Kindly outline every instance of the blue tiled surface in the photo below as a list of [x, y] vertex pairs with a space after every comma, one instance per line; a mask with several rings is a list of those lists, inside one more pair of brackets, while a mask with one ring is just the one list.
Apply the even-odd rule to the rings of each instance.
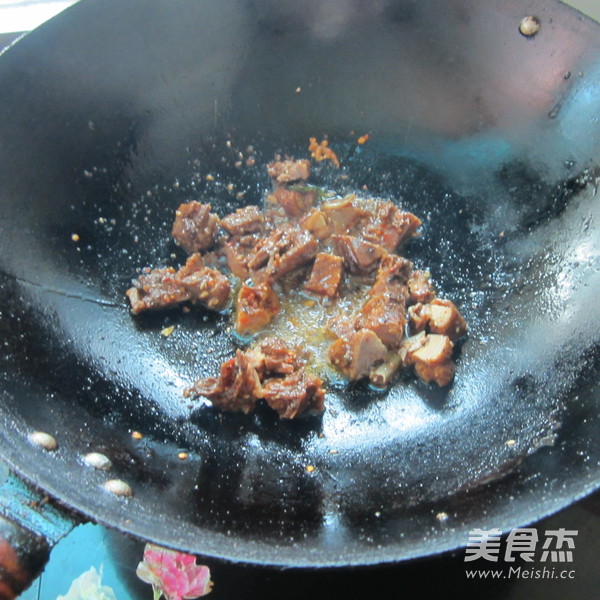
[[[600, 579], [600, 493], [536, 524], [541, 540], [546, 530], [562, 528], [578, 531], [572, 564], [564, 565], [576, 571], [574, 580], [528, 580], [511, 578], [499, 581], [466, 580], [465, 550], [446, 555], [384, 567], [321, 571], [280, 570], [231, 565], [208, 559], [201, 560], [210, 567], [215, 586], [209, 598], [213, 600], [331, 600], [335, 598], [376, 598], [380, 600], [397, 600], [401, 598], [430, 598], [445, 597], [451, 588], [457, 596], [502, 600], [589, 600], [597, 597]], [[72, 581], [92, 566], [103, 571], [103, 584], [112, 587], [117, 600], [152, 600], [152, 588], [137, 579], [135, 569], [143, 554], [143, 543], [96, 525], [88, 524], [77, 527], [55, 547], [46, 570], [30, 589], [21, 596], [21, 600], [53, 600], [67, 592]], [[500, 563], [493, 564], [480, 560], [475, 568], [508, 567]], [[540, 568], [544, 565], [538, 562], [533, 567]]]
[[21, 600], [54, 600], [60, 595], [64, 595], [68, 592], [71, 582], [83, 573], [93, 567], [102, 574], [102, 583], [112, 588], [118, 600], [152, 600], [152, 587], [136, 580], [135, 569], [143, 554], [143, 544], [132, 540], [122, 534], [113, 532], [99, 525], [86, 524], [77, 527], [53, 549], [50, 561], [41, 577], [21, 596]]

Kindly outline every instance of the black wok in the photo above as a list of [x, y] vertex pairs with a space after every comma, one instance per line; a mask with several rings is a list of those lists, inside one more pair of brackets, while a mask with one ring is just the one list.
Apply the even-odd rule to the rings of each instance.
[[[84, 0], [12, 47], [0, 59], [0, 376], [0, 453], [22, 477], [90, 519], [181, 550], [238, 561], [289, 566], [339, 566], [390, 562], [464, 546], [471, 528], [508, 530], [539, 519], [600, 486], [598, 255], [597, 167], [600, 156], [600, 28], [560, 3], [535, 0], [341, 2]], [[259, 203], [269, 184], [264, 165], [276, 152], [305, 157], [309, 137], [326, 135], [342, 160], [340, 171], [320, 164], [313, 182], [341, 191], [368, 189], [370, 194], [393, 199], [423, 218], [422, 236], [406, 250], [417, 266], [429, 267], [441, 293], [461, 306], [471, 330], [458, 352], [456, 382], [448, 389], [437, 389], [402, 374], [388, 392], [375, 392], [362, 385], [330, 389], [325, 416], [283, 423], [266, 409], [249, 416], [226, 414], [182, 398], [182, 390], [200, 375], [213, 375], [237, 345], [226, 331], [229, 318], [196, 308], [132, 318], [123, 295], [138, 267], [180, 264], [184, 257], [168, 236], [174, 208], [186, 198], [203, 198], [222, 215], [245, 203]], [[59, 441], [58, 451], [48, 453], [27, 441], [33, 430], [47, 431]], [[90, 451], [104, 452], [114, 463], [110, 473], [89, 468], [81, 458]], [[106, 493], [102, 483], [115, 477], [132, 485], [133, 498]], [[538, 16], [542, 29], [530, 39], [519, 32], [519, 23], [527, 14]], [[166, 325], [177, 326], [169, 338], [159, 334]], [[367, 132], [371, 139], [361, 147], [355, 140]]]

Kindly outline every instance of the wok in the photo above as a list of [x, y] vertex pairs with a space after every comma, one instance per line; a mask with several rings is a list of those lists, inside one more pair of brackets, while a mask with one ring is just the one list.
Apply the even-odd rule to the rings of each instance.
[[[556, 1], [298, 1], [293, 3], [238, 1], [84, 0], [14, 45], [0, 59], [0, 202], [1, 454], [16, 472], [64, 505], [97, 522], [184, 551], [249, 563], [290, 566], [343, 566], [392, 562], [464, 546], [472, 528], [506, 530], [535, 521], [587, 494], [600, 486], [598, 256], [597, 164], [600, 157], [600, 31], [594, 23]], [[123, 293], [142, 266], [178, 265], [184, 258], [168, 235], [174, 209], [188, 198], [201, 198], [222, 215], [243, 204], [259, 204], [270, 183], [263, 165], [277, 153], [306, 157], [309, 136], [327, 136], [342, 162], [340, 170], [319, 163], [312, 181], [340, 192], [356, 190], [393, 200], [423, 218], [422, 235], [406, 249], [416, 266], [429, 268], [441, 294], [458, 303], [471, 328], [459, 352], [454, 385], [441, 390], [402, 374], [388, 391], [376, 392], [361, 384], [329, 389], [325, 415], [286, 423], [263, 408], [252, 415], [223, 414], [204, 403], [185, 400], [181, 391], [199, 376], [213, 375], [237, 345], [227, 331], [228, 317], [198, 308], [131, 317]], [[58, 450], [50, 453], [29, 443], [29, 432], [45, 430], [58, 440]], [[114, 464], [109, 472], [91, 469], [81, 458], [90, 451], [104, 452]], [[128, 498], [111, 495], [102, 485], [114, 477], [128, 482], [134, 494]], [[518, 31], [522, 17], [536, 15], [542, 28], [530, 38]], [[171, 337], [159, 334], [166, 325], [176, 325]], [[369, 133], [369, 142], [358, 146], [357, 137]]]

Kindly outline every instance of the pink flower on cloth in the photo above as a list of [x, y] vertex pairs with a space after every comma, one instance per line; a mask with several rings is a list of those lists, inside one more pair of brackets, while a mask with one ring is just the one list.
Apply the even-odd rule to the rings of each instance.
[[178, 552], [147, 543], [145, 547], [143, 561], [138, 564], [136, 571], [137, 576], [143, 581], [152, 585], [154, 592], [154, 599], [158, 600], [162, 595], [167, 600], [192, 600], [208, 594], [211, 590], [213, 583], [210, 578], [210, 569], [206, 566], [197, 564], [194, 556]]

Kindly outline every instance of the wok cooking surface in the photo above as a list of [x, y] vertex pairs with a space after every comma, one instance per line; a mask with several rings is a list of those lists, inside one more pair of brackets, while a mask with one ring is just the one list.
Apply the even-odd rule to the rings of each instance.
[[[432, 13], [409, 2], [389, 3], [323, 32], [312, 12], [232, 2], [187, 6], [181, 13], [158, 1], [144, 9], [143, 27], [149, 38], [129, 26], [138, 19], [139, 2], [123, 2], [104, 11], [88, 0], [19, 43], [0, 60], [0, 73], [7, 84], [0, 97], [2, 210], [0, 254], [3, 351], [0, 359], [3, 456], [25, 477], [95, 520], [181, 550], [256, 563], [295, 565], [373, 564], [438, 552], [462, 545], [472, 527], [509, 529], [541, 517], [598, 487], [600, 468], [597, 404], [599, 327], [594, 295], [598, 287], [597, 141], [581, 113], [593, 112], [586, 91], [598, 83], [591, 50], [565, 58], [590, 67], [576, 82], [552, 62], [553, 89], [491, 98], [470, 80], [480, 65], [461, 47], [447, 64], [433, 59], [455, 41], [434, 36], [437, 46], [428, 52], [400, 41], [431, 23]], [[442, 391], [403, 375], [388, 391], [376, 393], [362, 385], [330, 389], [324, 416], [283, 423], [265, 409], [249, 416], [225, 414], [183, 398], [182, 390], [198, 377], [213, 375], [236, 348], [227, 317], [196, 308], [132, 318], [122, 296], [137, 268], [181, 264], [183, 257], [168, 235], [174, 209], [187, 198], [203, 198], [222, 216], [243, 203], [259, 204], [269, 184], [264, 165], [277, 152], [304, 157], [309, 136], [327, 134], [343, 162], [341, 171], [318, 167], [312, 182], [340, 192], [357, 191], [391, 199], [424, 219], [422, 234], [406, 251], [417, 267], [429, 268], [441, 294], [457, 302], [471, 329], [460, 349], [454, 385]], [[524, 40], [513, 26], [523, 9], [511, 1], [500, 16], [491, 2], [473, 13], [436, 7], [458, 30], [469, 28], [473, 45], [490, 43], [483, 32], [492, 16], [505, 22], [504, 39], [491, 39], [509, 55], [532, 51], [531, 65], [514, 65], [516, 79], [535, 63], [538, 76], [565, 32], [586, 32], [598, 57], [598, 32], [558, 5], [538, 7], [544, 23], [560, 21], [536, 40]], [[467, 87], [446, 90], [447, 124], [410, 103], [421, 94], [441, 92], [428, 86], [449, 74]], [[28, 432], [46, 430], [57, 437], [60, 449], [51, 455], [28, 444]], [[104, 452], [114, 463], [110, 474], [88, 469], [81, 458], [90, 451]], [[130, 483], [135, 495], [125, 500], [103, 491], [103, 481], [115, 477]], [[371, 40], [358, 67], [340, 59], [358, 40]], [[495, 64], [486, 79], [492, 88], [505, 76], [503, 63]], [[370, 143], [358, 149], [355, 138], [368, 130]], [[390, 81], [384, 77], [390, 64], [399, 66]], [[171, 337], [159, 334], [166, 325], [176, 325]], [[463, 114], [454, 94], [470, 106]]]

